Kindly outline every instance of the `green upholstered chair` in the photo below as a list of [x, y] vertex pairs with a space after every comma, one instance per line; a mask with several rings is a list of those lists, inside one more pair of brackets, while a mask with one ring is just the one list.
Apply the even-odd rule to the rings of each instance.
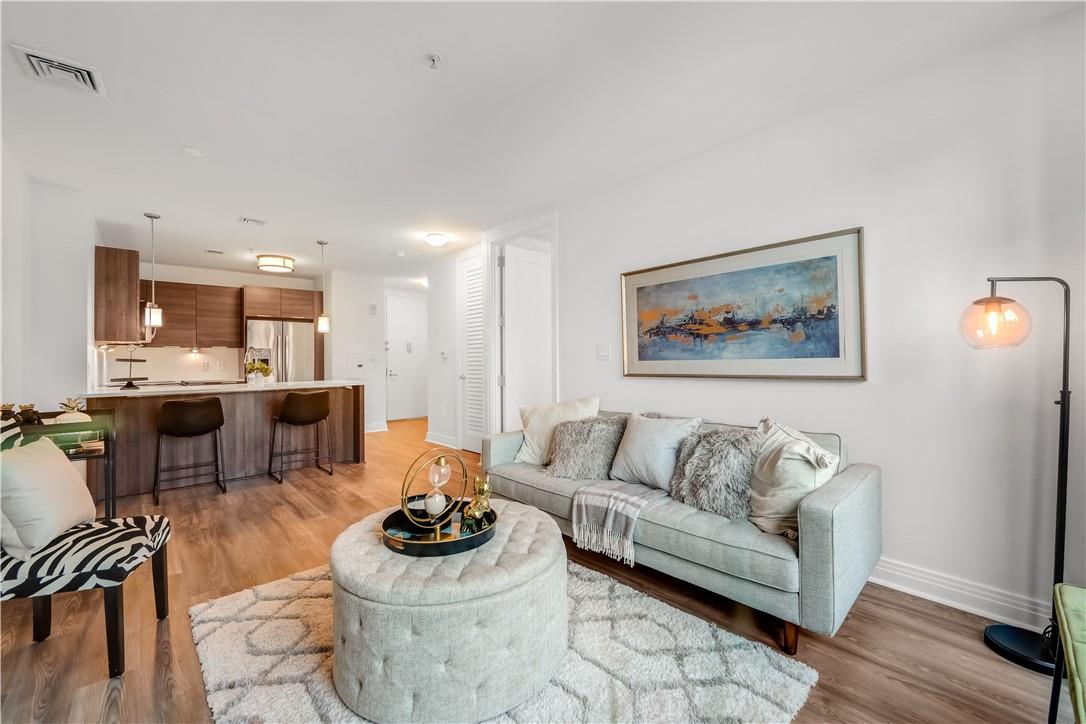
[[1059, 641], [1057, 648], [1049, 716], [1049, 722], [1055, 722], [1064, 672], [1066, 666], [1071, 701], [1076, 723], [1086, 724], [1086, 696], [1083, 689], [1083, 677], [1086, 672], [1086, 589], [1061, 583], [1054, 588], [1054, 603], [1059, 629]]

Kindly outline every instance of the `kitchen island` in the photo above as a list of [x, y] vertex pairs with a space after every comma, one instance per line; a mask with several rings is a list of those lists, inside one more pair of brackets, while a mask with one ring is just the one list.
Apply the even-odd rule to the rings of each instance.
[[[134, 391], [115, 388], [96, 389], [85, 394], [88, 410], [113, 409], [116, 430], [116, 495], [120, 496], [151, 493], [153, 486], [158, 435], [155, 420], [164, 400], [188, 397], [218, 397], [222, 404], [225, 422], [222, 431], [225, 476], [228, 481], [267, 473], [273, 416], [278, 415], [287, 392], [325, 390], [330, 392], [330, 411], [328, 426], [337, 463], [360, 463], [365, 461], [364, 387], [359, 381], [331, 380], [324, 381], [273, 383], [260, 387], [242, 384], [146, 385]], [[214, 460], [213, 434], [198, 438], [164, 438], [162, 452], [162, 468]], [[316, 443], [316, 427], [298, 428], [286, 426], [283, 433], [283, 450], [313, 449]], [[104, 489], [100, 473], [88, 469], [88, 482], [97, 499], [101, 499]], [[173, 486], [214, 482], [214, 473], [208, 473], [186, 481], [175, 482]], [[295, 466], [303, 464], [303, 458], [296, 458]], [[163, 487], [167, 495], [171, 487]]]

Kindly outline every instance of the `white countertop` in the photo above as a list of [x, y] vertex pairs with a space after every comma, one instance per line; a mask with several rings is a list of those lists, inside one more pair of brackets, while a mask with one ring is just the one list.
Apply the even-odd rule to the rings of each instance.
[[362, 380], [321, 380], [317, 381], [270, 383], [260, 387], [243, 383], [219, 384], [157, 385], [141, 385], [137, 390], [123, 390], [117, 387], [96, 389], [84, 393], [83, 398], [131, 397], [152, 396], [173, 396], [181, 394], [222, 394], [240, 392], [268, 392], [284, 390], [296, 390], [362, 386]]

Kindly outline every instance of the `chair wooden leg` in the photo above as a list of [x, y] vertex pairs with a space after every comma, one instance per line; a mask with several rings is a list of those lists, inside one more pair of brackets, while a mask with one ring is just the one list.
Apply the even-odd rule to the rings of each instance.
[[217, 483], [222, 493], [227, 493], [225, 474], [225, 466], [221, 435], [221, 428], [214, 430], [214, 437], [216, 461], [216, 471]]
[[51, 595], [33, 597], [32, 601], [33, 641], [38, 642], [44, 641], [51, 635]]
[[160, 474], [161, 460], [162, 436], [160, 433], [157, 440], [155, 463], [155, 469], [153, 489], [153, 495], [156, 507], [160, 501], [160, 484], [161, 472]]
[[328, 426], [327, 419], [325, 419], [326, 429], [327, 445], [329, 456], [329, 465], [328, 474], [333, 476], [334, 466], [335, 451], [333, 437]]
[[[332, 437], [328, 427], [327, 417], [316, 424], [317, 435], [316, 460], [316, 467], [325, 472], [329, 475], [333, 475], [333, 470]], [[326, 446], [329, 452], [328, 459], [328, 467], [326, 468], [320, 465], [320, 428], [322, 421], [325, 425]]]
[[156, 615], [159, 620], [165, 619], [169, 613], [168, 586], [167, 544], [164, 543], [161, 547], [152, 557], [152, 570]]
[[103, 589], [105, 616], [107, 651], [109, 674], [112, 679], [124, 674], [125, 666], [123, 599], [122, 585]]
[[781, 638], [780, 647], [787, 655], [795, 655], [798, 649], [799, 631], [799, 625], [786, 621], [782, 621]]

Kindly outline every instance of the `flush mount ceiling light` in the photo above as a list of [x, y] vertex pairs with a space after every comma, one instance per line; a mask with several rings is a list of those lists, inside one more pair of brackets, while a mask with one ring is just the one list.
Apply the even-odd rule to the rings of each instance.
[[294, 258], [286, 255], [278, 254], [257, 254], [257, 266], [259, 270], [267, 272], [280, 273], [289, 273], [294, 271], [295, 262]]
[[195, 147], [184, 147], [183, 149], [185, 153], [191, 156], [199, 158], [203, 158], [207, 156], [208, 152], [204, 149]]
[[426, 234], [425, 239], [428, 244], [434, 247], [441, 247], [445, 245], [449, 242], [449, 237], [442, 233], [435, 233], [431, 232]]

